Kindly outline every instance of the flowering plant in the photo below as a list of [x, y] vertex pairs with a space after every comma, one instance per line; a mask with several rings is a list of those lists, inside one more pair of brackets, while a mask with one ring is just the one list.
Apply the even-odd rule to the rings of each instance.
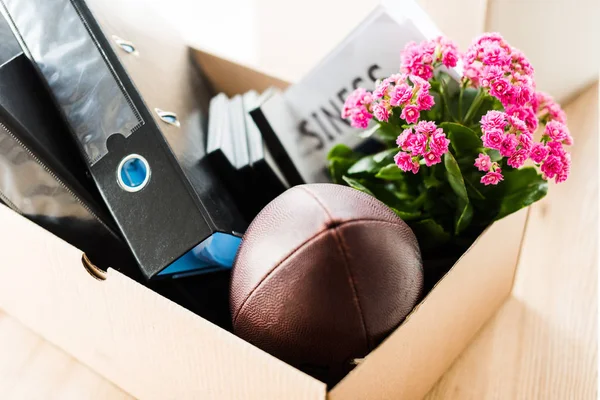
[[[389, 206], [414, 229], [425, 254], [428, 250], [447, 248], [459, 256], [487, 226], [491, 223], [539, 200], [547, 193], [547, 181], [553, 178], [557, 184], [567, 179], [571, 163], [570, 155], [564, 148], [574, 142], [566, 126], [566, 115], [547, 93], [536, 92], [533, 67], [521, 52], [508, 44], [499, 34], [489, 33], [476, 38], [464, 54], [460, 54], [455, 44], [443, 37], [421, 43], [409, 43], [402, 53], [400, 72], [377, 82], [373, 92], [360, 88], [347, 97], [341, 116], [349, 121], [352, 126], [365, 129], [374, 122], [373, 127], [360, 134], [365, 137], [375, 135], [387, 148], [375, 155], [362, 155], [343, 145], [335, 146], [328, 155], [330, 173], [335, 183], [343, 183], [377, 197]], [[453, 69], [462, 61], [464, 74], [460, 80], [453, 78]]]

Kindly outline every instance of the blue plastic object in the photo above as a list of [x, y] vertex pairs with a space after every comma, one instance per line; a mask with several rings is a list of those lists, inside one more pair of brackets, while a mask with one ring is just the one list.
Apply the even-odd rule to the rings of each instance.
[[164, 277], [169, 275], [173, 278], [195, 274], [210, 272], [222, 269], [231, 269], [237, 252], [242, 240], [241, 238], [233, 235], [220, 232], [216, 232], [188, 252], [170, 265], [160, 272], [157, 276]]

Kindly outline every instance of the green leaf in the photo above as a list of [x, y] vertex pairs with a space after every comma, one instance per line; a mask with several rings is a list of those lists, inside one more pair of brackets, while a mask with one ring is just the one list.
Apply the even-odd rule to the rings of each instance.
[[492, 162], [496, 162], [500, 161], [503, 157], [500, 154], [498, 150], [486, 150], [486, 154], [489, 155]]
[[343, 176], [342, 179], [351, 187], [355, 189], [371, 195], [375, 197], [373, 193], [359, 181], [351, 178], [347, 176]]
[[455, 234], [458, 235], [464, 231], [468, 227], [472, 220], [473, 216], [473, 208], [470, 203], [466, 203], [460, 214], [457, 219], [455, 225]]
[[378, 124], [373, 127], [363, 131], [358, 134], [358, 136], [364, 139], [371, 137], [374, 134], [379, 130], [380, 130], [380, 125]]
[[358, 155], [349, 147], [343, 144], [338, 144], [331, 148], [327, 155], [327, 159], [340, 158], [344, 158], [357, 159]]
[[445, 122], [439, 125], [446, 133], [454, 150], [459, 154], [474, 153], [479, 148], [483, 146], [482, 140], [478, 136], [475, 131], [459, 123]]
[[346, 174], [348, 170], [355, 162], [353, 159], [343, 158], [334, 158], [329, 160], [328, 165], [330, 175], [332, 179], [333, 183], [339, 184], [343, 184], [342, 176]]
[[450, 152], [446, 152], [444, 156], [444, 165], [446, 169], [448, 181], [453, 190], [460, 199], [467, 203], [469, 202], [468, 196], [463, 177], [459, 167], [455, 159]]
[[443, 227], [432, 219], [427, 219], [411, 223], [410, 225], [415, 234], [422, 249], [423, 250], [432, 249], [444, 244], [449, 241], [451, 237], [450, 234], [445, 231]]
[[541, 199], [547, 194], [548, 184], [536, 170], [532, 167], [524, 167], [526, 168], [510, 170], [504, 173], [504, 181], [498, 185], [504, 185], [502, 189], [504, 193], [501, 199], [499, 211], [495, 219], [498, 220], [523, 208], [528, 206]]
[[383, 122], [379, 122], [378, 129], [374, 132], [383, 139], [391, 140], [395, 141], [402, 131], [401, 127], [393, 125], [394, 124]]
[[379, 170], [375, 176], [377, 178], [388, 180], [397, 180], [403, 178], [404, 173], [394, 162], [385, 166]]
[[363, 157], [356, 162], [347, 172], [350, 175], [374, 175], [384, 166], [393, 162], [393, 157], [398, 151], [398, 149], [389, 149], [381, 152]]
[[479, 200], [485, 200], [485, 197], [480, 191], [475, 184], [474, 184], [467, 178], [465, 181], [468, 193], [472, 194], [471, 195], [471, 198]]
[[413, 220], [418, 218], [423, 214], [419, 211], [408, 212], [406, 211], [401, 211], [394, 208], [391, 208], [402, 220], [407, 221]]

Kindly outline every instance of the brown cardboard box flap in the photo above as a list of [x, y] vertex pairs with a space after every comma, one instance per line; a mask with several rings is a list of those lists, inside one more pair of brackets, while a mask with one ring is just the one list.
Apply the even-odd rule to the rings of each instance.
[[[225, 399], [325, 399], [325, 385], [151, 291], [113, 270], [109, 270], [106, 281], [96, 280], [82, 267], [81, 252], [5, 207], [0, 206], [1, 240], [4, 259], [0, 267], [0, 306], [27, 326], [136, 397], [147, 399], [179, 399], [190, 398]], [[409, 319], [329, 394], [331, 399], [402, 398], [421, 398], [458, 355], [511, 291], [527, 210], [523, 210], [491, 226], [411, 315]]]
[[362, 399], [371, 398], [394, 399], [421, 399], [468, 344], [483, 325], [496, 311], [511, 292], [524, 232], [528, 209], [524, 209], [495, 223], [485, 231], [450, 271], [435, 287], [399, 328], [375, 350], [366, 357], [365, 361], [333, 389], [330, 395], [330, 399]]
[[109, 270], [106, 281], [94, 280], [83, 267], [81, 261], [81, 252], [5, 207], [0, 205], [0, 220], [2, 224], [0, 235], [4, 257], [0, 266], [0, 307], [42, 336], [136, 397], [146, 399], [324, 399], [326, 389], [324, 384], [299, 371], [140, 285], [114, 270]]

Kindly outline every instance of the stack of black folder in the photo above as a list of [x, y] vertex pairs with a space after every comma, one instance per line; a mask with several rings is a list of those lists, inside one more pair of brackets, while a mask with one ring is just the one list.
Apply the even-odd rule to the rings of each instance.
[[260, 95], [254, 91], [250, 91], [242, 95], [236, 95], [230, 99], [222, 93], [214, 97], [210, 103], [207, 142], [207, 152], [210, 160], [222, 180], [237, 200], [238, 205], [247, 220], [252, 220], [262, 208], [287, 188], [288, 184], [273, 159], [257, 127], [250, 114], [272, 95], [273, 91], [269, 90]]

